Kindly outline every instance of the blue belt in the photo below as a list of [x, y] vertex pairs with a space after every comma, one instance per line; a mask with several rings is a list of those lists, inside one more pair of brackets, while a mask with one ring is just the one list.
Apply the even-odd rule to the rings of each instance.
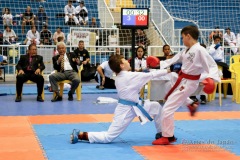
[[150, 121], [154, 120], [151, 118], [151, 117], [142, 106], [137, 103], [130, 101], [122, 99], [121, 100], [120, 98], [118, 102], [124, 105], [134, 106], [138, 107], [145, 117], [146, 116], [149, 120]]

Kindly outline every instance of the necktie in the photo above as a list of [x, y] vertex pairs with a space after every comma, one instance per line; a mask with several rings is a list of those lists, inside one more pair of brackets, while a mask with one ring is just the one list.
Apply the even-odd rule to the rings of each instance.
[[31, 66], [32, 58], [30, 55], [29, 60], [28, 70], [31, 70]]
[[64, 56], [61, 61], [61, 71], [64, 71]]

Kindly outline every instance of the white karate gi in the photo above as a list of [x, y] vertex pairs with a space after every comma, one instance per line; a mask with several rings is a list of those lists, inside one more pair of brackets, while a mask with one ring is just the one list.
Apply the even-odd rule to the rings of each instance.
[[[115, 83], [118, 93], [119, 98], [122, 99], [135, 102], [138, 103], [139, 101], [139, 93], [143, 86], [150, 80], [157, 77], [167, 74], [167, 70], [160, 70], [158, 71], [146, 73], [140, 72], [132, 72], [122, 71], [116, 76]], [[125, 105], [118, 103], [114, 113], [114, 117], [112, 123], [109, 128], [108, 131], [102, 132], [88, 132], [88, 136], [90, 144], [91, 143], [107, 143], [111, 142], [121, 134], [127, 127], [136, 116], [133, 106]], [[157, 131], [158, 132], [162, 131], [161, 130], [160, 119], [161, 119], [160, 115], [162, 109], [161, 105], [157, 102], [155, 102], [145, 101], [143, 108], [149, 113], [149, 115], [153, 117]]]
[[6, 25], [11, 26], [12, 25], [12, 21], [13, 17], [12, 14], [5, 14], [1, 17], [5, 20], [6, 20]]
[[65, 22], [66, 24], [69, 20], [68, 14], [69, 15], [71, 15], [72, 16], [74, 21], [76, 25], [80, 23], [79, 22], [76, 16], [75, 15], [75, 7], [73, 6], [69, 7], [71, 6], [67, 5], [64, 7], [65, 18]]
[[235, 55], [237, 53], [237, 49], [236, 44], [237, 42], [235, 34], [232, 32], [230, 32], [230, 34], [225, 33], [224, 35], [224, 39], [228, 44], [231, 48], [231, 49]]
[[[162, 110], [161, 117], [162, 135], [165, 137], [172, 137], [174, 133], [174, 112], [181, 106], [189, 104], [193, 101], [188, 98], [189, 96], [195, 92], [198, 87], [199, 83], [199, 80], [191, 80], [183, 78], [180, 83], [168, 98], [164, 105]], [[169, 66], [178, 62], [182, 62], [182, 66], [181, 69], [183, 73], [191, 75], [199, 75], [203, 73], [205, 71], [208, 75], [209, 71], [209, 67], [207, 57], [208, 54], [205, 48], [199, 45], [201, 44], [197, 43], [187, 50], [186, 48], [172, 58], [165, 61], [164, 63], [160, 62], [162, 68], [170, 67]]]
[[[222, 71], [219, 70], [217, 65], [216, 63], [210, 55], [207, 55], [207, 57], [209, 68], [209, 73], [208, 73], [204, 71], [201, 75], [199, 81], [200, 82], [201, 82], [205, 79], [209, 77], [210, 78], [212, 78], [215, 82], [219, 82], [221, 81]], [[201, 94], [199, 95], [207, 94], [203, 91], [203, 87], [205, 86], [201, 85], [202, 86], [199, 85], [198, 89], [190, 96], [195, 96]]]
[[[81, 7], [80, 5], [76, 7], [76, 14], [79, 14], [79, 13], [82, 9], [86, 11], [87, 14], [88, 12], [88, 11], [86, 7], [85, 6]], [[88, 22], [89, 19], [87, 15], [85, 18], [84, 16], [84, 20], [83, 17], [82, 17], [79, 15], [79, 22], [81, 23], [83, 21]]]
[[32, 31], [33, 30], [29, 30], [27, 33], [26, 38], [27, 36], [28, 42], [27, 40], [27, 45], [29, 45], [33, 42], [30, 41], [33, 39], [35, 39], [36, 43], [36, 45], [39, 45], [40, 43], [40, 36], [38, 31], [37, 30], [34, 34]]
[[[5, 30], [4, 29], [3, 36], [3, 41], [6, 41], [10, 43], [11, 42], [15, 41], [16, 36], [17, 37], [13, 29], [12, 28], [10, 32], [8, 32]], [[13, 38], [8, 38], [11, 37]]]
[[209, 53], [215, 61], [222, 62], [224, 62], [224, 50], [222, 46], [221, 46], [216, 49], [214, 48], [216, 45], [217, 44], [213, 44], [209, 47], [208, 51]]
[[145, 70], [143, 69], [147, 69], [147, 66], [146, 59], [142, 58], [143, 59], [140, 59], [136, 57], [135, 60], [135, 69], [139, 70], [140, 69]]

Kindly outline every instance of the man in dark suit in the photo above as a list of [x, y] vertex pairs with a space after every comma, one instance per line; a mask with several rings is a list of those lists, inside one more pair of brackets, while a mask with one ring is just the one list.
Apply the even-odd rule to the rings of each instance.
[[44, 101], [41, 95], [43, 91], [44, 81], [44, 79], [41, 73], [45, 68], [45, 66], [43, 62], [43, 57], [39, 55], [37, 55], [37, 46], [34, 44], [30, 44], [28, 48], [28, 54], [24, 55], [21, 56], [16, 67], [16, 68], [18, 71], [16, 83], [17, 95], [15, 102], [20, 102], [21, 100], [21, 98], [23, 83], [27, 81], [28, 80], [30, 80], [36, 83], [37, 83], [37, 90], [38, 92], [37, 101], [42, 102]]
[[80, 65], [81, 63], [80, 61], [74, 53], [66, 53], [66, 47], [64, 42], [59, 42], [57, 45], [57, 49], [59, 53], [59, 55], [57, 55], [52, 58], [53, 64], [54, 69], [58, 71], [57, 73], [54, 73], [49, 76], [49, 80], [53, 91], [54, 93], [55, 91], [56, 95], [51, 101], [54, 102], [63, 100], [59, 93], [58, 88], [57, 82], [64, 80], [68, 80], [72, 81], [71, 89], [68, 93], [68, 100], [71, 101], [73, 100], [73, 94], [78, 86], [80, 82], [80, 78], [78, 75], [78, 70], [77, 65]]

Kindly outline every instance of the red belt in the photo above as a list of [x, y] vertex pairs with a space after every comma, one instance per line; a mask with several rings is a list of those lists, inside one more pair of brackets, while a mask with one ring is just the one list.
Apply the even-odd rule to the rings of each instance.
[[201, 75], [192, 75], [186, 74], [181, 71], [180, 70], [177, 81], [176, 82], [172, 88], [170, 90], [165, 97], [165, 100], [167, 100], [168, 96], [172, 95], [171, 94], [176, 88], [180, 83], [183, 78], [191, 80], [198, 80], [199, 79]]

